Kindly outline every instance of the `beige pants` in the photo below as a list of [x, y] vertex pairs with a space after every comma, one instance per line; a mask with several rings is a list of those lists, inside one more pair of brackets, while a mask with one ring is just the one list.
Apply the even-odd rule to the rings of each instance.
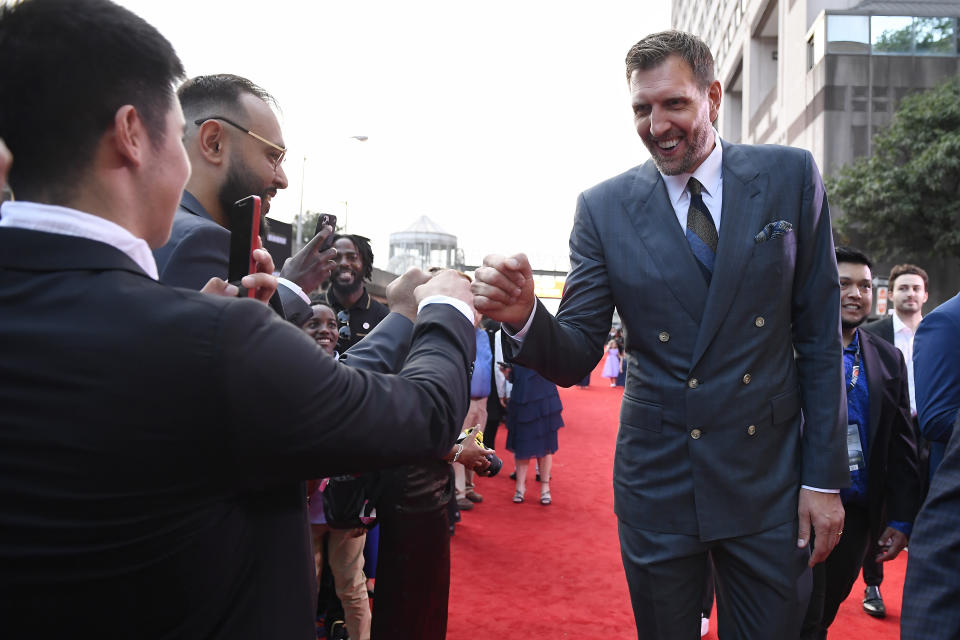
[[328, 560], [334, 577], [336, 593], [343, 606], [345, 614], [345, 623], [351, 640], [369, 640], [370, 636], [371, 614], [366, 586], [366, 578], [363, 571], [364, 565], [363, 550], [366, 538], [366, 533], [354, 538], [354, 530], [331, 529], [325, 525], [311, 525], [313, 533], [313, 540], [315, 563], [318, 579], [322, 565], [323, 541], [324, 534], [328, 535]]

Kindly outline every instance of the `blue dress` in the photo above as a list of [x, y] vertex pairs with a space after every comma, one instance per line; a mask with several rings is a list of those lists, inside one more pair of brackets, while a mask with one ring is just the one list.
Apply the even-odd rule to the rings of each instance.
[[511, 396], [507, 407], [506, 426], [508, 430], [506, 445], [507, 450], [513, 452], [516, 459], [527, 459], [541, 457], [558, 451], [557, 430], [563, 426], [562, 413], [562, 405], [555, 385], [532, 370], [518, 365], [513, 365], [511, 377], [513, 385]]

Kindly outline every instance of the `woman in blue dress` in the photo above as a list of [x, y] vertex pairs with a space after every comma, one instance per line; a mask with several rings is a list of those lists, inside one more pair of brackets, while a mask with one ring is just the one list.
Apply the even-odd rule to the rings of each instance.
[[530, 459], [537, 458], [541, 481], [540, 504], [549, 505], [552, 501], [549, 484], [551, 477], [552, 456], [558, 449], [557, 430], [563, 426], [561, 401], [555, 385], [532, 370], [518, 365], [513, 365], [510, 375], [513, 386], [507, 410], [506, 425], [508, 432], [506, 449], [514, 453], [517, 467], [514, 503], [524, 502], [528, 467]]

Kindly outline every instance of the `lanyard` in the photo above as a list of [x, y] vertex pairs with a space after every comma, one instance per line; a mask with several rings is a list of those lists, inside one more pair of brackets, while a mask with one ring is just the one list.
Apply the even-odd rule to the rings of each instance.
[[849, 393], [856, 385], [859, 379], [860, 367], [860, 352], [861, 346], [859, 336], [857, 336], [857, 347], [852, 368], [851, 379], [848, 385], [847, 392]]

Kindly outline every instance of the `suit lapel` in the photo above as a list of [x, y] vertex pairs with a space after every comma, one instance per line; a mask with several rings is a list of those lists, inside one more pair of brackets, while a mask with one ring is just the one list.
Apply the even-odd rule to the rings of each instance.
[[711, 343], [726, 315], [742, 281], [744, 269], [755, 247], [754, 235], [763, 225], [764, 198], [762, 194], [768, 177], [758, 172], [748, 156], [735, 145], [724, 145], [722, 167], [723, 177], [722, 210], [716, 261], [711, 284], [704, 308], [703, 316], [691, 366], [695, 366]]
[[693, 319], [699, 322], [702, 318], [707, 292], [706, 284], [677, 219], [674, 209], [667, 195], [666, 186], [651, 160], [638, 168], [633, 186], [623, 204], [628, 217], [636, 230], [644, 247], [652, 257], [664, 281], [682, 306]]
[[868, 386], [869, 402], [868, 437], [868, 465], [872, 459], [871, 452], [875, 441], [880, 419], [885, 370], [869, 337], [865, 331], [858, 331], [861, 346], [861, 350]]

